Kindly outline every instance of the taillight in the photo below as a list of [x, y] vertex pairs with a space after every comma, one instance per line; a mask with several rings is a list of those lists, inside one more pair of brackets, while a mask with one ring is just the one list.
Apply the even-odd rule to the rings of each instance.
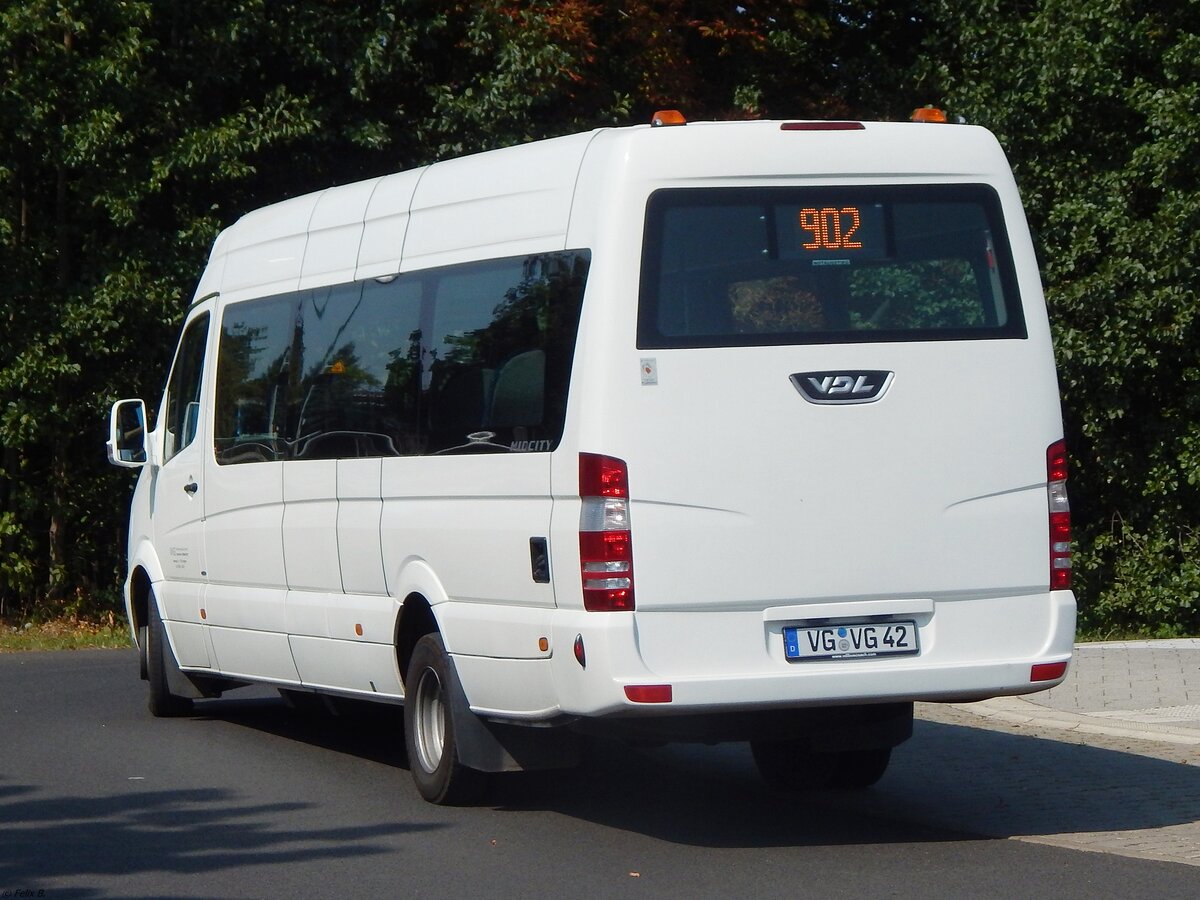
[[1047, 454], [1047, 477], [1049, 516], [1050, 565], [1050, 590], [1066, 590], [1072, 587], [1071, 532], [1070, 511], [1066, 483], [1068, 475], [1068, 467], [1065, 441], [1058, 441], [1048, 447]]
[[630, 611], [634, 609], [634, 591], [631, 537], [628, 506], [629, 498], [627, 465], [623, 460], [597, 454], [581, 453], [579, 459], [579, 488], [582, 501], [579, 532], [582, 584], [585, 609], [592, 611]]

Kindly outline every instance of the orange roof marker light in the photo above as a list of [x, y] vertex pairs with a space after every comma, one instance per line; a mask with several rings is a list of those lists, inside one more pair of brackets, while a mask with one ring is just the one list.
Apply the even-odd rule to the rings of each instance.
[[666, 126], [687, 125], [687, 120], [679, 110], [659, 110], [652, 116], [651, 125], [655, 127]]
[[945, 111], [941, 109], [930, 106], [915, 109], [912, 113], [911, 118], [913, 122], [935, 123], [946, 124], [949, 120]]

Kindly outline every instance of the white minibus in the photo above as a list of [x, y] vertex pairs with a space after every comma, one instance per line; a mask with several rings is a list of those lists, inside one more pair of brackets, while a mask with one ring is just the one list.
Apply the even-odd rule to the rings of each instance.
[[114, 464], [140, 469], [130, 517], [126, 602], [154, 715], [186, 714], [194, 701], [245, 683], [271, 684], [293, 699], [314, 694], [404, 705], [406, 751], [419, 793], [436, 804], [473, 802], [494, 772], [571, 764], [587, 733], [629, 740], [748, 741], [763, 777], [781, 788], [870, 786], [885, 772], [892, 749], [911, 735], [914, 701], [964, 701], [1043, 690], [1061, 682], [1072, 654], [1075, 620], [1063, 434], [1050, 331], [1032, 243], [1010, 168], [994, 136], [972, 125], [838, 121], [687, 122], [672, 112], [645, 126], [605, 129], [457, 159], [287, 200], [247, 214], [218, 237], [194, 295], [156, 416], [138, 399], [113, 404], [108, 451]]

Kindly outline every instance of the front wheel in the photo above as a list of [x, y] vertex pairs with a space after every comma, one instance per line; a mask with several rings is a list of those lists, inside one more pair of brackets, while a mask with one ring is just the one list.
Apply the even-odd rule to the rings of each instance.
[[428, 801], [442, 805], [465, 805], [478, 801], [489, 781], [487, 774], [461, 764], [454, 723], [455, 692], [452, 688], [453, 671], [440, 634], [432, 633], [422, 637], [415, 646], [407, 672], [404, 709], [405, 737], [411, 774], [420, 794]]

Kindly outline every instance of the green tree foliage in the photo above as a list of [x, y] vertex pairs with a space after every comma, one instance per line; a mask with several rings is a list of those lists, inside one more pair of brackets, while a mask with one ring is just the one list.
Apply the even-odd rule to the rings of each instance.
[[1199, 331], [1200, 296], [1195, 277], [1200, 229], [1200, 178], [1194, 161], [1200, 151], [1200, 4], [1184, 0], [1150, 4], [1141, 0], [1045, 0], [1032, 4], [985, 4], [966, 15], [947, 2], [939, 12], [951, 37], [936, 54], [952, 107], [996, 132], [1009, 153], [1041, 246], [1074, 466], [1071, 489], [1082, 621], [1092, 628], [1169, 634], [1200, 633], [1200, 391]]
[[1200, 4], [1178, 0], [1037, 0], [1027, 3], [857, 0], [455, 0], [358, 0], [294, 3], [277, 0], [0, 0], [0, 534], [0, 608], [63, 611], [118, 584], [130, 478], [103, 463], [100, 440], [107, 407], [118, 396], [158, 397], [178, 322], [215, 233], [249, 209], [290, 196], [463, 153], [604, 125], [646, 120], [655, 109], [677, 107], [693, 118], [756, 116], [902, 118], [915, 106], [938, 101], [997, 132], [1013, 161], [1043, 254], [1075, 464], [1072, 487], [1084, 622], [1128, 629], [1200, 633], [1197, 510], [1200, 497], [1200, 372], [1192, 349], [1198, 300], [1193, 282], [1200, 204], [1194, 158], [1200, 138]]
[[320, 130], [320, 97], [296, 94], [262, 71], [273, 28], [260, 3], [59, 2], [22, 0], [0, 6], [0, 123], [0, 268], [6, 281], [0, 303], [0, 607], [28, 606], [45, 596], [59, 609], [83, 593], [111, 585], [121, 552], [121, 514], [126, 504], [128, 479], [114, 479], [97, 452], [98, 427], [112, 398], [128, 393], [154, 396], [161, 387], [163, 360], [189, 284], [215, 232], [260, 189], [284, 187], [270, 177], [285, 166], [285, 148]]
[[0, 295], [0, 613], [42, 605], [45, 612], [63, 611], [119, 582], [129, 478], [105, 467], [99, 444], [107, 406], [120, 395], [158, 396], [169, 346], [208, 247], [218, 230], [252, 207], [336, 183], [410, 167], [440, 157], [640, 117], [658, 104], [683, 105], [693, 116], [758, 111], [768, 101], [816, 110], [825, 100], [815, 90], [796, 103], [782, 90], [819, 24], [796, 2], [752, 4], [758, 11], [718, 2], [433, 2], [429, 0], [287, 3], [270, 0], [195, 0], [172, 4], [143, 0], [0, 0], [0, 267], [6, 287]]

